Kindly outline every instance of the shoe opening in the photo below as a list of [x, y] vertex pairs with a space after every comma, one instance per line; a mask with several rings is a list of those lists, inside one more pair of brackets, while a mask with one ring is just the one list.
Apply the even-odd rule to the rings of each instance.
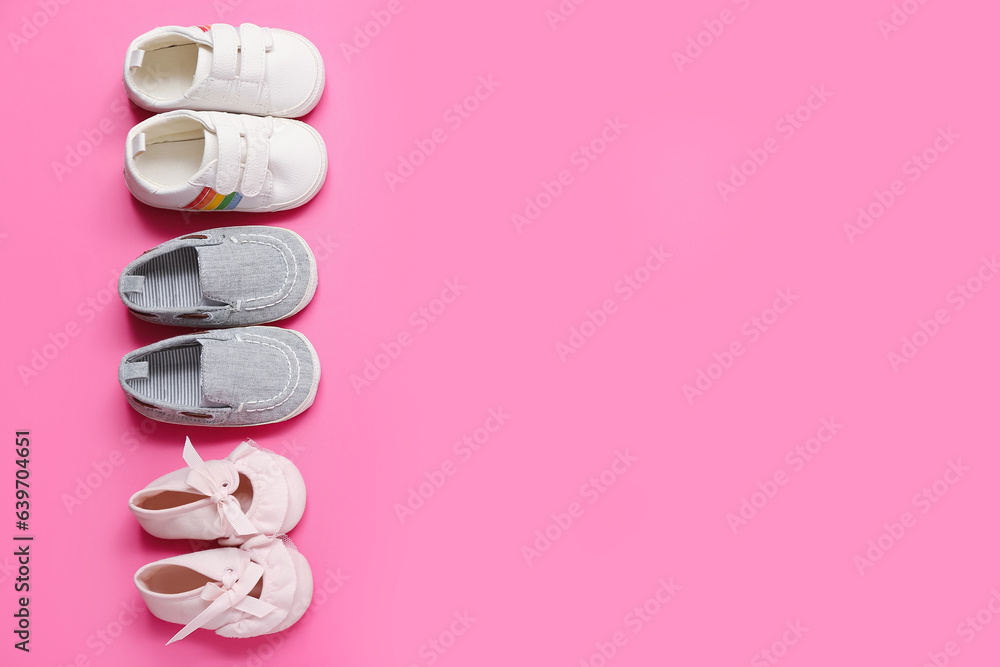
[[[208, 496], [200, 493], [169, 490], [152, 493], [135, 501], [136, 507], [151, 511], [172, 509], [203, 500]], [[237, 499], [244, 514], [249, 511], [253, 500], [253, 488], [249, 479], [240, 472], [238, 488], [231, 495]]]
[[145, 277], [140, 290], [125, 293], [131, 305], [144, 310], [196, 308], [202, 306], [214, 306], [225, 305], [221, 302], [205, 297], [202, 290], [198, 260], [197, 249], [192, 247], [183, 247], [154, 257], [142, 263], [130, 271], [129, 275]]
[[133, 86], [136, 90], [149, 97], [159, 101], [168, 101], [178, 99], [193, 87], [196, 76], [200, 51], [205, 53], [204, 61], [210, 62], [210, 47], [197, 44], [180, 35], [171, 34], [141, 45], [143, 50], [141, 64], [137, 67], [131, 68]]
[[165, 122], [152, 124], [145, 133], [145, 150], [134, 158], [136, 168], [141, 175], [152, 183], [165, 187], [170, 187], [184, 184], [201, 169], [206, 154], [206, 131], [203, 125], [192, 118], [180, 116], [169, 119]]
[[[139, 576], [139, 581], [149, 592], [167, 595], [174, 595], [197, 591], [209, 583], [221, 584], [222, 583], [208, 576], [187, 567], [172, 564], [146, 568]], [[262, 577], [248, 594], [249, 597], [261, 598], [264, 582]]]
[[[201, 407], [226, 407], [207, 400], [203, 395], [201, 384], [201, 344], [195, 343], [155, 351], [131, 360], [148, 362], [148, 372], [146, 376], [129, 379], [126, 383], [139, 399], [155, 403], [161, 403], [188, 408]], [[194, 416], [198, 413], [190, 413]]]

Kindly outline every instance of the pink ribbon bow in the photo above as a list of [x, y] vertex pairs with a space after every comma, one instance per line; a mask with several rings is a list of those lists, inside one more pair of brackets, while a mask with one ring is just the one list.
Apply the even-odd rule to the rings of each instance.
[[261, 618], [274, 611], [277, 607], [255, 597], [247, 597], [249, 593], [263, 577], [263, 567], [251, 561], [238, 578], [231, 568], [223, 574], [221, 585], [211, 581], [205, 585], [199, 597], [212, 603], [180, 630], [166, 645], [182, 639], [195, 630], [200, 628], [224, 612], [234, 609]]
[[[239, 486], [239, 476], [229, 463], [229, 479], [220, 479], [196, 452], [189, 438], [186, 439], [182, 457], [195, 474], [189, 474], [186, 482], [216, 503], [224, 526], [227, 522], [238, 536], [252, 535], [258, 532], [243, 511], [237, 498], [232, 495]], [[230, 462], [222, 461], [223, 466]]]

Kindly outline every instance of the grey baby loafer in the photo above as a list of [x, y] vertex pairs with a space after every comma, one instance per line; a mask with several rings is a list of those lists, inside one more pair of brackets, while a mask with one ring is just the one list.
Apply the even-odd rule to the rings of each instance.
[[303, 309], [314, 295], [317, 284], [316, 261], [307, 243], [295, 232], [283, 228], [262, 226], [244, 226], [211, 229], [186, 235], [166, 242], [146, 252], [126, 266], [119, 279], [119, 293], [123, 302], [134, 315], [146, 321], [175, 326], [194, 327], [198, 329], [256, 325], [287, 318]]
[[167, 423], [213, 426], [244, 426], [268, 424], [287, 420], [301, 413], [311, 405], [315, 397], [320, 377], [320, 364], [314, 348], [302, 333], [277, 327], [257, 326], [194, 333], [175, 337], [138, 349], [125, 355], [120, 364], [119, 381], [132, 407], [146, 417]]

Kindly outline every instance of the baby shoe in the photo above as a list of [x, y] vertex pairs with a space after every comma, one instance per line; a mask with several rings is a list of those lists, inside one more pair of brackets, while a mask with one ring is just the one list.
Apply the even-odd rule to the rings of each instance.
[[155, 480], [130, 498], [129, 507], [145, 531], [156, 537], [170, 539], [219, 540], [222, 545], [237, 545], [258, 534], [273, 535], [286, 533], [296, 525], [303, 515], [306, 498], [305, 484], [300, 472], [289, 459], [259, 447], [252, 441], [245, 441], [223, 460], [203, 461], [187, 437], [182, 455], [189, 467], [177, 470]]
[[325, 86], [324, 66], [320, 53], [312, 43], [296, 33], [244, 23], [237, 28], [227, 24], [188, 27], [172, 26], [159, 27], [135, 39], [129, 47], [124, 64], [123, 82], [129, 98], [140, 107], [156, 112], [180, 109], [224, 111], [293, 118], [304, 115], [316, 106]]
[[120, 364], [119, 381], [132, 407], [145, 416], [163, 422], [192, 425], [221, 426], [245, 426], [275, 423], [294, 417], [309, 407], [315, 398], [320, 376], [320, 364], [314, 348], [302, 333], [277, 327], [262, 326], [207, 331], [174, 337], [125, 354]]
[[327, 154], [323, 140], [314, 129], [302, 122], [287, 119], [215, 112], [181, 110], [154, 116], [142, 121], [129, 131], [126, 142], [124, 175], [128, 188], [137, 199], [153, 207], [197, 211], [276, 211], [297, 207], [312, 199], [323, 185], [327, 170]]
[[245, 638], [280, 632], [299, 620], [311, 603], [314, 581], [308, 563], [286, 536], [271, 537], [259, 535], [239, 546], [211, 549], [159, 560], [141, 567], [134, 576], [135, 585], [151, 613], [161, 620], [184, 625], [166, 644], [179, 641], [198, 628], [209, 629], [224, 637]]
[[255, 325], [287, 318], [303, 309], [314, 295], [317, 283], [316, 261], [308, 245], [297, 233], [282, 228], [261, 226], [247, 226], [212, 229], [174, 239], [149, 250], [126, 266], [119, 279], [119, 295], [132, 313], [144, 320], [168, 325], [207, 328]]

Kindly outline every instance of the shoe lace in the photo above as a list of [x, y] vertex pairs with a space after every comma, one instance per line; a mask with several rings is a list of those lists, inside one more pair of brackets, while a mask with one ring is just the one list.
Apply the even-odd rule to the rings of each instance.
[[244, 571], [237, 577], [234, 570], [228, 569], [224, 572], [221, 583], [209, 582], [203, 587], [200, 598], [211, 603], [168, 641], [167, 645], [180, 640], [202, 627], [221, 614], [233, 609], [261, 618], [276, 610], [275, 606], [258, 598], [247, 596], [262, 578], [264, 570], [262, 566], [251, 561]]

